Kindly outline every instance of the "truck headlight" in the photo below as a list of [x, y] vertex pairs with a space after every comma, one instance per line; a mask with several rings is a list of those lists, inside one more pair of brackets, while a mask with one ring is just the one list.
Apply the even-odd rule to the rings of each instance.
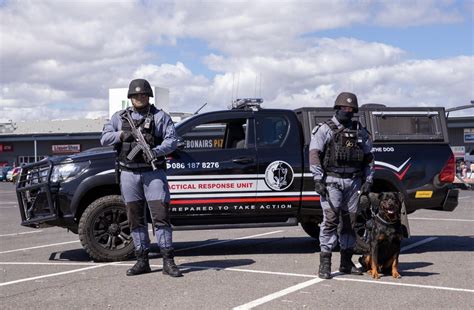
[[89, 162], [80, 162], [76, 163], [71, 163], [58, 165], [53, 167], [53, 170], [51, 176], [51, 181], [54, 182], [64, 181], [78, 176], [89, 166]]

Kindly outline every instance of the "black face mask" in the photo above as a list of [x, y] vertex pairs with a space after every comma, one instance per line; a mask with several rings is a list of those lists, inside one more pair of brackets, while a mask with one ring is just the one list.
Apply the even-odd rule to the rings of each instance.
[[347, 125], [350, 125], [354, 112], [346, 112], [341, 110], [337, 110], [335, 115], [337, 120], [342, 124], [347, 127]]

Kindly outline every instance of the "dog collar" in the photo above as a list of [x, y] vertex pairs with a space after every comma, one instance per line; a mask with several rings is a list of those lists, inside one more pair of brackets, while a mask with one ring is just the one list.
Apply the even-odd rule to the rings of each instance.
[[394, 222], [389, 222], [384, 219], [379, 215], [381, 214], [377, 214], [376, 217], [378, 219], [382, 222], [387, 225], [393, 225], [397, 223], [398, 221], [399, 220], [392, 221]]

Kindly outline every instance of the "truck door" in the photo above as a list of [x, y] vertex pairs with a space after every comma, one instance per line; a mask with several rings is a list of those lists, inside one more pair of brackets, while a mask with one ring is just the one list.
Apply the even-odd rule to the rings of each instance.
[[269, 217], [274, 217], [272, 221], [287, 222], [295, 221], [300, 206], [303, 171], [303, 152], [302, 138], [299, 127], [297, 126], [298, 122], [295, 115], [281, 111], [262, 111], [256, 115], [256, 144], [259, 159], [258, 168], [259, 179], [258, 179], [257, 202], [256, 208], [260, 214]]
[[200, 115], [187, 122], [185, 126], [178, 126], [177, 130], [184, 146], [173, 154], [167, 164], [168, 168], [168, 177], [171, 194], [171, 211], [173, 225], [192, 225], [229, 224], [235, 222], [240, 222], [239, 217], [250, 216], [254, 213], [257, 183], [257, 156], [255, 147], [254, 122], [253, 113], [249, 111], [225, 111]]

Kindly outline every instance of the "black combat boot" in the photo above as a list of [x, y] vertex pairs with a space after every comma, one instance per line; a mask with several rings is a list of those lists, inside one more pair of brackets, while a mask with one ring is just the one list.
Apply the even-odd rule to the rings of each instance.
[[332, 253], [330, 252], [320, 252], [320, 263], [318, 276], [323, 279], [330, 279], [331, 277], [331, 261]]
[[181, 277], [183, 276], [179, 269], [176, 265], [174, 261], [174, 252], [173, 248], [169, 247], [171, 248], [160, 248], [161, 255], [163, 256], [163, 273], [172, 277]]
[[135, 253], [137, 260], [136, 264], [131, 268], [127, 270], [126, 275], [129, 276], [133, 276], [151, 272], [151, 268], [150, 268], [148, 256], [149, 252], [149, 250], [141, 250], [143, 249], [135, 251]]
[[363, 273], [362, 269], [356, 267], [352, 261], [353, 250], [352, 249], [348, 249], [342, 250], [341, 248], [341, 261], [339, 271], [348, 274], [362, 275]]

